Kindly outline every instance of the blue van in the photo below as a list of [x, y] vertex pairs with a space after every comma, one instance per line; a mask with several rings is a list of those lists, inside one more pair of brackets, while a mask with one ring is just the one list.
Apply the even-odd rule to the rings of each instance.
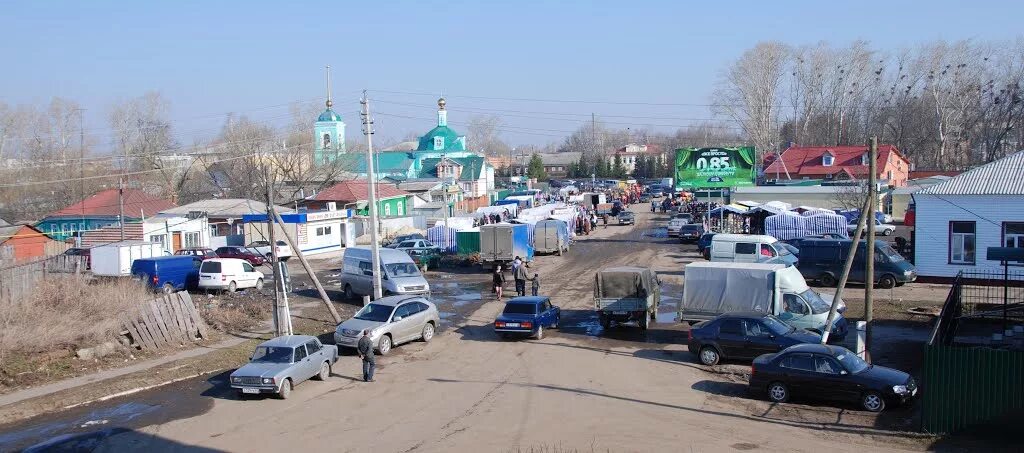
[[202, 262], [202, 257], [185, 255], [183, 256], [164, 256], [149, 258], [138, 258], [131, 265], [131, 275], [143, 281], [149, 288], [167, 293], [171, 293], [180, 290], [198, 287], [199, 268]]
[[[852, 242], [850, 239], [803, 239], [791, 241], [800, 251], [800, 258], [797, 267], [805, 278], [817, 281], [824, 286], [835, 286], [840, 276]], [[916, 267], [905, 259], [884, 241], [875, 240], [875, 262], [873, 279], [877, 286], [886, 289], [915, 281], [917, 277]], [[848, 281], [859, 283], [865, 282], [865, 259], [866, 240], [861, 240], [856, 250]]]

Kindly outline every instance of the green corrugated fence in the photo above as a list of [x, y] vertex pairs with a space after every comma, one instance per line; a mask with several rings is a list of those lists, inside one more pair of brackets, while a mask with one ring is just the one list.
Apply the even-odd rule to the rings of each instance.
[[457, 253], [460, 255], [471, 255], [480, 252], [480, 234], [479, 229], [475, 231], [460, 231], [456, 232]]
[[924, 353], [923, 380], [920, 385], [922, 396], [922, 430], [931, 433], [951, 433], [975, 424], [981, 424], [1014, 411], [1024, 410], [1024, 352], [996, 350], [987, 348], [977, 348], [934, 346], [926, 345]]

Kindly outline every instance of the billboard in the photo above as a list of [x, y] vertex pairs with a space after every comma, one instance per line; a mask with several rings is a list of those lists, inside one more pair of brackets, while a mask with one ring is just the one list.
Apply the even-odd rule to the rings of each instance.
[[754, 164], [755, 155], [753, 147], [732, 147], [728, 148], [682, 148], [676, 150], [674, 173], [676, 184], [676, 190], [691, 190], [701, 188], [727, 188], [739, 186], [750, 186], [754, 185], [756, 170]]

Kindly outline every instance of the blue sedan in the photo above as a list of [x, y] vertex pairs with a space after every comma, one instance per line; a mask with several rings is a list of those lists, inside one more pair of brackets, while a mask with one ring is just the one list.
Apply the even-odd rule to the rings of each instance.
[[561, 311], [559, 307], [552, 305], [548, 297], [540, 296], [532, 296], [530, 297], [519, 297], [511, 299], [507, 302], [503, 311], [497, 318], [494, 324], [495, 332], [504, 338], [514, 335], [529, 336], [541, 340], [545, 328], [557, 328], [560, 320]]

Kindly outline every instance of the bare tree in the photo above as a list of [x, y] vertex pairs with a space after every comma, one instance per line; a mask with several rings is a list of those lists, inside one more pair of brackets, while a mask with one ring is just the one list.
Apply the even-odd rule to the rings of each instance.
[[474, 115], [469, 118], [467, 125], [467, 144], [471, 149], [483, 151], [485, 154], [495, 156], [507, 155], [510, 149], [509, 145], [503, 142], [500, 137], [500, 132], [503, 124], [500, 117], [493, 115]]
[[781, 95], [781, 87], [790, 53], [790, 48], [780, 42], [761, 42], [743, 54], [738, 61], [726, 69], [713, 95], [715, 111], [737, 121], [755, 146], [757, 153], [773, 152], [778, 150]]

